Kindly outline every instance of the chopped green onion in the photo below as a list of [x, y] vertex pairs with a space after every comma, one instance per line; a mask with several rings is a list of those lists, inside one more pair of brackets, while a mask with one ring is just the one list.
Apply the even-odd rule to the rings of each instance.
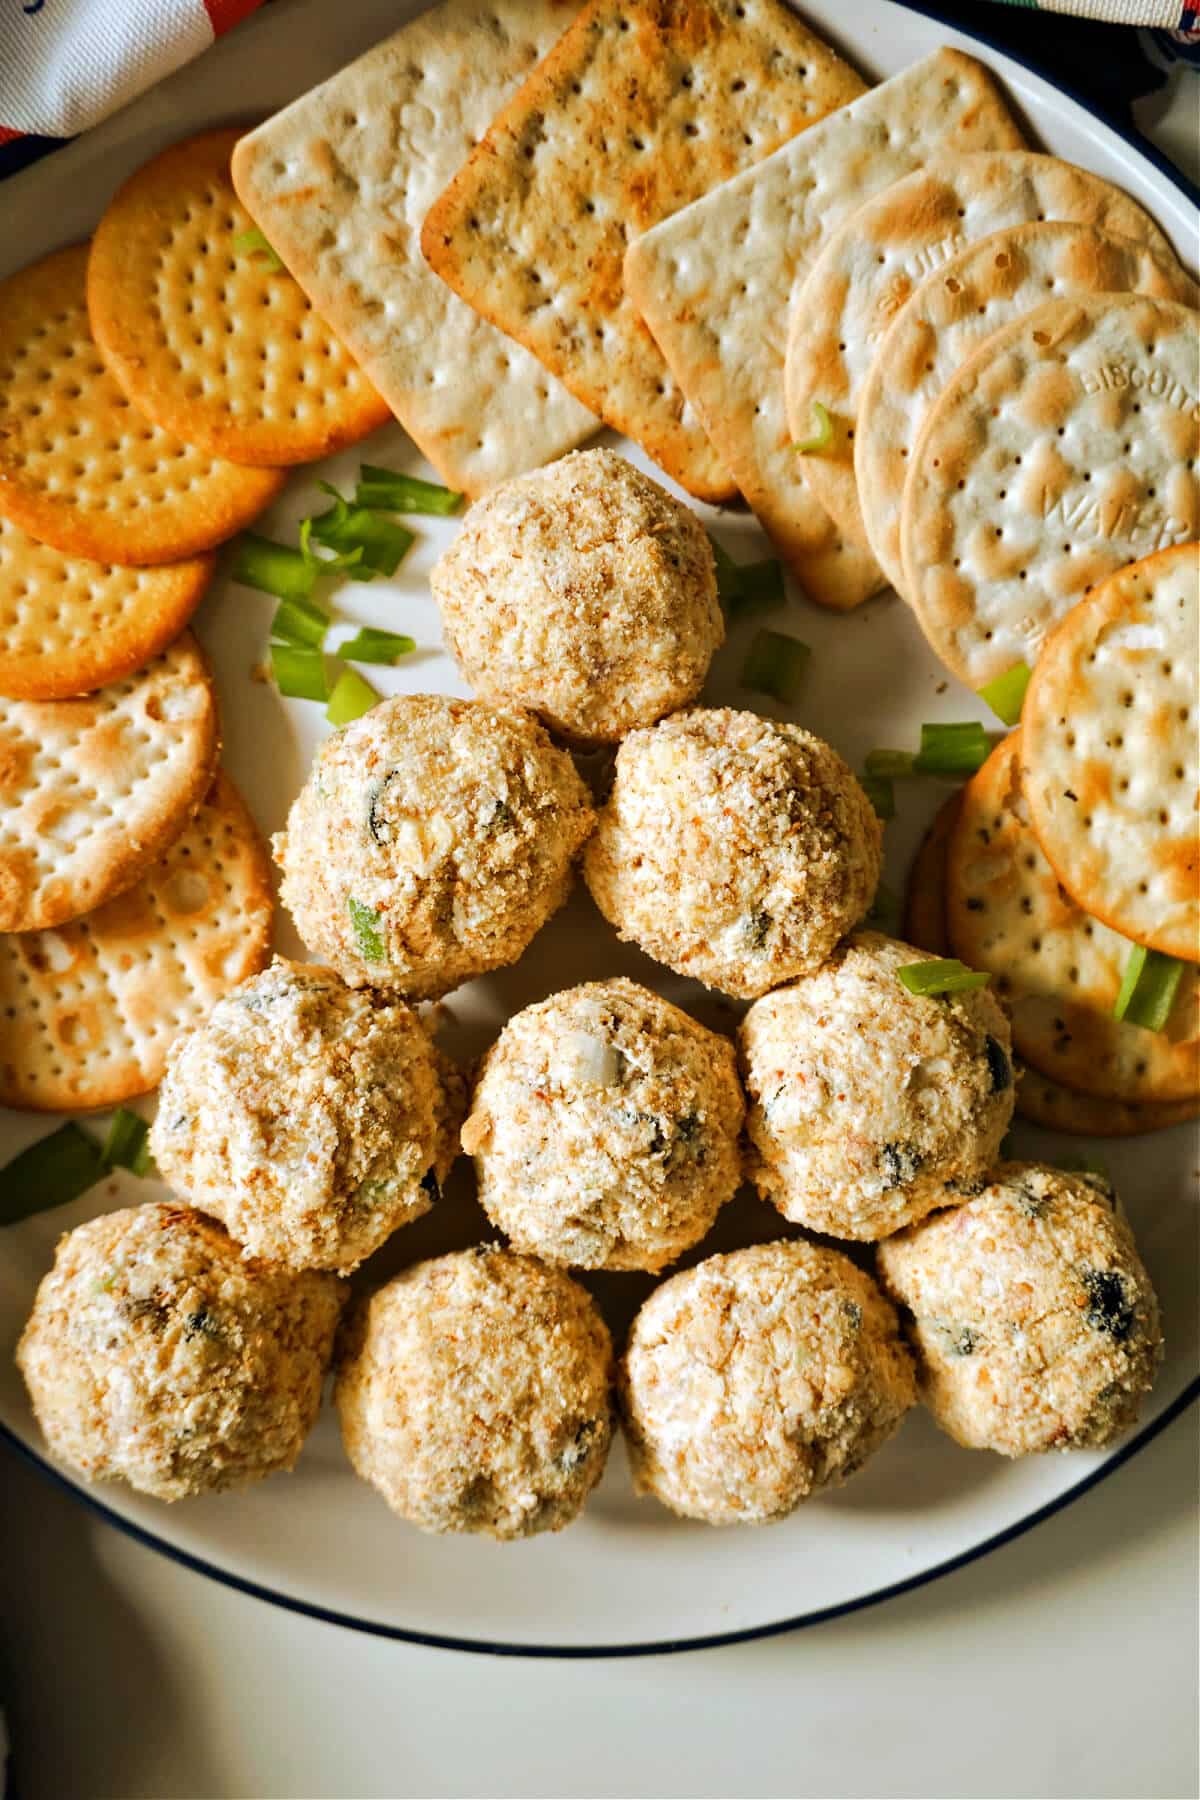
[[[308, 516], [301, 521], [299, 529], [300, 551], [316, 576], [329, 576], [342, 573], [351, 573], [363, 564], [363, 549], [361, 545], [345, 553], [318, 556], [312, 547], [313, 516]], [[373, 579], [373, 571], [359, 578], [365, 580]], [[319, 483], [323, 488], [327, 484]]]
[[789, 635], [761, 628], [752, 641], [741, 672], [740, 682], [744, 688], [767, 695], [785, 703], [792, 703], [797, 697], [811, 653], [809, 645]]
[[740, 566], [723, 546], [708, 533], [710, 546], [713, 554], [719, 600], [723, 602], [731, 598], [739, 591], [740, 575]]
[[298, 599], [281, 601], [275, 612], [271, 626], [271, 637], [284, 644], [318, 650], [323, 646], [331, 621], [328, 613], [312, 601]]
[[918, 774], [973, 775], [986, 760], [991, 750], [991, 742], [982, 724], [974, 721], [960, 723], [938, 724], [923, 724], [921, 728], [921, 747], [913, 761], [913, 771]]
[[119, 1107], [114, 1114], [109, 1131], [101, 1152], [102, 1160], [107, 1168], [122, 1167], [143, 1177], [157, 1173], [147, 1143], [149, 1126], [139, 1115], [124, 1107]]
[[895, 818], [895, 794], [893, 782], [890, 777], [873, 774], [869, 771], [860, 777], [860, 783], [878, 818], [885, 821]]
[[386, 960], [385, 945], [381, 930], [381, 921], [379, 912], [349, 896], [347, 904], [350, 917], [357, 941], [360, 954], [367, 961], [378, 962]]
[[741, 565], [710, 535], [709, 540], [713, 553], [717, 582], [718, 598], [731, 619], [776, 609], [784, 604], [786, 599], [782, 565], [774, 559], [766, 559]]
[[894, 934], [899, 927], [901, 916], [901, 903], [899, 898], [885, 883], [879, 882], [871, 907], [865, 917], [864, 923], [871, 928], [890, 935]]
[[1169, 1018], [1184, 967], [1178, 960], [1140, 945], [1133, 945], [1126, 963], [1119, 993], [1112, 1010], [1114, 1018], [1156, 1032], [1163, 1031]]
[[891, 779], [908, 776], [913, 772], [914, 756], [910, 753], [885, 749], [878, 749], [870, 751], [865, 760], [866, 774]]
[[341, 659], [377, 664], [393, 664], [402, 656], [412, 653], [416, 648], [415, 640], [410, 636], [372, 628], [361, 628], [355, 637], [337, 646], [336, 655]]
[[273, 273], [283, 270], [284, 264], [261, 230], [255, 227], [239, 232], [233, 239], [233, 247], [236, 253], [263, 257], [264, 265]]
[[346, 570], [352, 579], [371, 580], [375, 574], [391, 575], [415, 540], [414, 534], [407, 528], [380, 516], [379, 512], [357, 505], [352, 506], [333, 488], [322, 482], [320, 486], [334, 497], [334, 506], [321, 514], [313, 516], [304, 522], [308, 529], [302, 540], [309, 555], [313, 555], [310, 546], [311, 539], [332, 550], [345, 553], [334, 566]]
[[394, 512], [451, 515], [460, 508], [465, 495], [438, 484], [376, 466], [362, 465], [353, 503], [358, 507]]
[[272, 541], [248, 531], [241, 534], [236, 543], [232, 571], [233, 580], [284, 600], [304, 600], [310, 597], [316, 576], [316, 565], [299, 550]]
[[331, 691], [326, 709], [326, 716], [337, 728], [358, 718], [371, 709], [381, 697], [353, 668], [347, 667], [341, 672]]
[[1019, 662], [979, 690], [979, 696], [1006, 725], [1013, 726], [1019, 722], [1025, 694], [1031, 678], [1032, 670], [1023, 662]]
[[796, 454], [827, 454], [833, 447], [835, 434], [834, 421], [829, 411], [823, 403], [814, 399], [811, 403], [811, 415], [814, 427], [813, 435], [803, 441], [795, 443], [792, 447]]
[[291, 698], [300, 698], [321, 702], [326, 700], [329, 692], [326, 677], [324, 657], [319, 650], [289, 644], [273, 643], [269, 647], [272, 670], [277, 687], [281, 695]]
[[20, 1152], [0, 1173], [0, 1225], [9, 1225], [34, 1214], [71, 1203], [102, 1179], [107, 1171], [103, 1155], [94, 1139], [71, 1121]]
[[896, 971], [897, 977], [906, 990], [916, 996], [935, 996], [980, 988], [990, 983], [990, 973], [972, 970], [956, 959], [932, 959], [901, 967]]

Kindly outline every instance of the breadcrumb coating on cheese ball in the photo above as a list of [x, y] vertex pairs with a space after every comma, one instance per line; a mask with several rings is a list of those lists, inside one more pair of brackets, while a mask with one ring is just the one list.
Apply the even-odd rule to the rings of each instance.
[[896, 977], [898, 968], [924, 960], [924, 952], [873, 932], [855, 933], [819, 970], [754, 1002], [740, 1028], [742, 1067], [750, 1102], [748, 1174], [786, 1218], [835, 1237], [877, 1240], [976, 1189], [994, 1162], [1013, 1113], [1015, 1091], [1009, 1022], [998, 1000], [986, 987], [938, 998], [911, 995]]
[[863, 918], [872, 901], [881, 868], [882, 825], [851, 770], [829, 745], [798, 726], [731, 709], [694, 709], [630, 734], [617, 753], [614, 786], [584, 856], [584, 876], [600, 910], [621, 935], [678, 972], [733, 995], [752, 998], [820, 966], [840, 938]]
[[330, 1268], [346, 1275], [401, 1226], [428, 1212], [455, 1156], [466, 1085], [403, 1000], [347, 987], [328, 969], [277, 958], [268, 970], [241, 984], [171, 1046], [149, 1144], [164, 1178], [200, 1208], [219, 1218], [247, 1252], [297, 1268]]
[[634, 1485], [678, 1513], [716, 1525], [769, 1522], [785, 1517], [814, 1492], [850, 1477], [893, 1434], [916, 1398], [912, 1362], [900, 1334], [898, 1316], [872, 1280], [842, 1254], [798, 1240], [759, 1245], [711, 1258], [661, 1284], [644, 1304], [634, 1322], [618, 1379]]
[[985, 1190], [952, 1211], [933, 1215], [878, 1246], [878, 1267], [885, 1290], [907, 1310], [909, 1336], [917, 1357], [921, 1395], [939, 1426], [959, 1443], [1013, 1457], [1052, 1450], [1106, 1447], [1133, 1423], [1164, 1353], [1158, 1306], [1152, 1284], [1106, 1180], [1034, 1163], [1001, 1163]]
[[610, 742], [696, 699], [724, 633], [711, 547], [699, 518], [652, 479], [608, 448], [574, 452], [537, 471], [506, 482], [472, 506], [456, 539], [435, 565], [429, 580], [442, 615], [447, 645], [477, 695], [492, 702], [527, 705], [552, 729], [578, 742]]
[[566, 752], [556, 748], [531, 714], [448, 697], [424, 695], [388, 699], [326, 740], [273, 848], [283, 874], [281, 894], [307, 947], [352, 986], [368, 986], [414, 998], [437, 997], [476, 975], [514, 962], [569, 894], [575, 855], [595, 824], [587, 789]]
[[356, 1308], [344, 1336], [335, 1391], [346, 1451], [357, 1473], [376, 1488], [395, 1513], [428, 1532], [471, 1532], [506, 1541], [563, 1528], [577, 1516], [604, 1469], [612, 1433], [612, 1346], [607, 1329], [588, 1292], [561, 1271], [493, 1245], [420, 1262], [391, 1281]]
[[739, 1136], [744, 1110], [731, 1043], [630, 979], [616, 979], [567, 989], [514, 1015], [484, 1059], [461, 1141], [477, 1165], [480, 1204], [516, 1247], [557, 1263], [590, 1268], [659, 1270], [701, 1239], [741, 1180]]
[[138, 1491], [164, 1500], [243, 1487], [276, 1471], [291, 1469], [316, 1418], [345, 1289], [332, 1274], [298, 1273], [244, 1256], [219, 1222], [187, 1206], [155, 1202], [99, 1217], [66, 1234], [59, 1242], [53, 1268], [42, 1282], [16, 1355], [38, 1420], [52, 1453], [90, 1481], [123, 1480]]

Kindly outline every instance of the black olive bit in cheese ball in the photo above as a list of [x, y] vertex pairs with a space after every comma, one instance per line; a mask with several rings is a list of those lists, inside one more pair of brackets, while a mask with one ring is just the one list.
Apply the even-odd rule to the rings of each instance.
[[549, 1261], [592, 1269], [660, 1269], [702, 1238], [741, 1180], [739, 1137], [744, 1111], [732, 1044], [630, 979], [616, 979], [575, 987], [525, 1009], [510, 1020], [483, 1063], [461, 1142], [476, 1161], [481, 1205], [517, 1249], [541, 1255]]
[[838, 1238], [877, 1240], [978, 1188], [998, 1153], [1014, 1109], [1015, 1087], [1008, 1017], [988, 987], [936, 998], [911, 994], [898, 979], [897, 969], [924, 960], [924, 952], [874, 933], [862, 932], [845, 941], [819, 970], [754, 1002], [739, 1028], [742, 1066], [748, 1097], [749, 1174], [758, 1188], [789, 1219]]
[[428, 1532], [467, 1532], [510, 1540], [564, 1527], [577, 1516], [604, 1469], [612, 1432], [612, 1347], [607, 1329], [588, 1292], [563, 1272], [498, 1247], [482, 1246], [417, 1264], [360, 1303], [345, 1332], [335, 1391], [345, 1447], [353, 1466], [399, 1516]]
[[431, 571], [431, 587], [441, 610], [447, 644], [474, 691], [484, 700], [530, 707], [552, 729], [579, 743], [612, 742], [697, 698], [724, 632], [711, 547], [699, 518], [649, 477], [607, 448], [572, 453], [541, 469], [500, 485], [472, 507], [459, 534]]
[[922, 1397], [940, 1427], [962, 1444], [1012, 1457], [1052, 1450], [1106, 1447], [1133, 1423], [1162, 1358], [1163, 1346], [1157, 1298], [1108, 1183], [1097, 1176], [1068, 1173], [1038, 1163], [1002, 1163], [984, 1190], [952, 1211], [937, 1213], [880, 1244], [876, 1257], [884, 1289], [907, 1311]]
[[532, 714], [449, 697], [424, 695], [388, 699], [326, 740], [273, 848], [283, 874], [281, 894], [307, 947], [352, 986], [369, 986], [413, 998], [438, 997], [472, 977], [514, 962], [569, 894], [574, 858], [595, 823], [587, 791], [568, 754], [554, 746]]
[[318, 1411], [345, 1289], [329, 1273], [298, 1273], [246, 1256], [217, 1221], [186, 1206], [156, 1203], [110, 1213], [79, 1226], [60, 1239], [53, 1268], [41, 1284], [16, 1355], [37, 1419], [53, 1454], [92, 1482], [122, 1479], [138, 1491], [166, 1501], [240, 1487], [294, 1465]]
[[252, 1253], [297, 1268], [328, 1268], [346, 1275], [400, 1227], [428, 1212], [456, 1155], [466, 1083], [436, 1048], [416, 1014], [398, 998], [346, 987], [331, 970], [280, 959], [224, 997], [201, 1023], [177, 1037], [169, 1052], [150, 1147], [166, 1181], [223, 1224]]
[[821, 965], [840, 938], [863, 918], [874, 896], [881, 865], [882, 827], [853, 772], [829, 745], [798, 726], [729, 709], [693, 709], [631, 733], [618, 750], [613, 788], [584, 856], [584, 875], [597, 906], [620, 934], [675, 971], [733, 995], [754, 998]]

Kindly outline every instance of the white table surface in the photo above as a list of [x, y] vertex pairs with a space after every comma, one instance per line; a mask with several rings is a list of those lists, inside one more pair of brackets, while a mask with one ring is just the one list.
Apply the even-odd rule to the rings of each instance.
[[[304, 1800], [391, 1797], [689, 1796], [876, 1797], [981, 1800], [1193, 1800], [1200, 1791], [1200, 1549], [1196, 1504], [1200, 1417], [1194, 1407], [1094, 1491], [1015, 1542], [932, 1585], [845, 1619], [764, 1642], [673, 1657], [578, 1663], [471, 1657], [370, 1639], [253, 1601], [174, 1565], [88, 1515], [0, 1444], [0, 1688], [14, 1741], [15, 1800]], [[1196, 179], [1198, 80], [1139, 106], [1142, 127]]]

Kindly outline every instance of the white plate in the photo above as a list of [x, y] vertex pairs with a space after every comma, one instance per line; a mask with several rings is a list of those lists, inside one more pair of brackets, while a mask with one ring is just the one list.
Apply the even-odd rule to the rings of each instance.
[[[773, 1530], [710, 1531], [633, 1497], [619, 1447], [584, 1519], [564, 1533], [511, 1546], [424, 1536], [397, 1521], [351, 1472], [327, 1407], [295, 1473], [244, 1492], [165, 1507], [116, 1487], [71, 1490], [144, 1540], [201, 1570], [283, 1604], [383, 1634], [496, 1651], [587, 1655], [683, 1646], [780, 1629], [862, 1604], [927, 1578], [1022, 1530], [1103, 1476], [1196, 1395], [1196, 1213], [1189, 1194], [1194, 1135], [1186, 1128], [1104, 1148], [1164, 1305], [1168, 1356], [1138, 1434], [1114, 1454], [1041, 1457], [1014, 1464], [954, 1447], [921, 1412], [846, 1490], [813, 1501]], [[88, 232], [117, 182], [163, 145], [191, 130], [283, 104], [421, 8], [386, 0], [279, 0], [191, 66], [93, 133], [0, 188], [0, 276]], [[989, 716], [934, 661], [904, 606], [883, 598], [844, 618], [793, 601], [789, 625], [815, 652], [798, 716], [857, 764], [872, 745], [914, 742], [920, 720]], [[1156, 163], [1042, 78], [965, 34], [888, 0], [812, 0], [803, 10], [865, 73], [881, 79], [948, 42], [977, 53], [998, 73], [1042, 145], [1118, 181], [1151, 209], [1190, 263], [1197, 237], [1190, 200]], [[263, 651], [272, 601], [219, 578], [201, 609], [197, 628], [215, 663], [223, 702], [227, 762], [268, 831], [281, 823], [323, 728], [317, 708], [283, 703], [248, 677]], [[723, 1003], [619, 945], [580, 892], [517, 967], [454, 995], [448, 1047], [474, 1055], [512, 1011], [569, 982], [628, 971], [718, 1023]], [[0, 1430], [40, 1461], [41, 1444], [10, 1354], [59, 1233], [98, 1211], [152, 1197], [149, 1186], [125, 1177], [115, 1186], [4, 1232], [0, 1278]], [[389, 691], [466, 691], [442, 651], [426, 574], [454, 524], [419, 520], [420, 541], [392, 584], [341, 589], [337, 606], [357, 623], [403, 627], [429, 648], [376, 680]], [[371, 1274], [484, 1235], [464, 1164], [442, 1206], [379, 1253]], [[360, 457], [358, 450], [296, 474], [261, 529], [288, 540], [317, 499], [316, 476], [349, 483]], [[897, 892], [918, 836], [945, 790], [909, 784], [888, 834], [887, 879]], [[728, 1209], [707, 1249], [781, 1234], [775, 1212], [744, 1196]], [[739, 629], [718, 660], [706, 695], [716, 703], [747, 704], [735, 683], [747, 633]], [[651, 1283], [639, 1276], [607, 1276], [594, 1284], [619, 1329]], [[752, 518], [711, 514], [725, 543], [742, 559], [768, 552]], [[399, 428], [387, 429], [362, 452], [371, 461], [420, 472], [421, 462]], [[47, 1121], [0, 1112], [0, 1161], [46, 1130]], [[1077, 1158], [1084, 1145], [1019, 1126], [1016, 1141], [1032, 1154]]]

